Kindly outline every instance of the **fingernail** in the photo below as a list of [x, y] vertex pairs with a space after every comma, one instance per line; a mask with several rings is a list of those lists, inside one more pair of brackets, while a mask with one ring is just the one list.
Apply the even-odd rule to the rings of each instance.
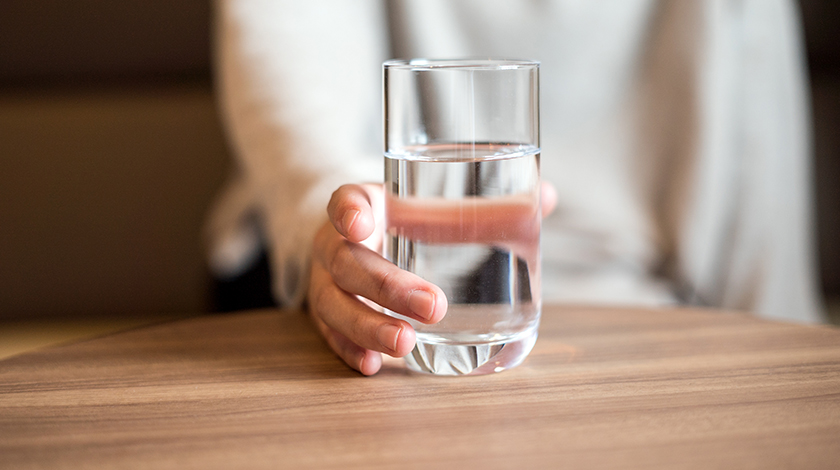
[[414, 290], [409, 294], [408, 303], [409, 309], [416, 315], [424, 319], [430, 319], [433, 314], [435, 306], [435, 299], [433, 294], [423, 290]]
[[348, 234], [353, 224], [354, 224], [360, 213], [358, 210], [351, 210], [346, 213], [342, 221], [342, 223], [345, 234]]
[[402, 328], [392, 324], [383, 324], [377, 329], [376, 336], [380, 344], [389, 351], [395, 352], [397, 348], [397, 344]]

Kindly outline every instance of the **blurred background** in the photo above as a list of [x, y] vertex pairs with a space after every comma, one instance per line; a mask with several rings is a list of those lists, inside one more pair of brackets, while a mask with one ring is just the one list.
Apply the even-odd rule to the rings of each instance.
[[[5, 0], [0, 3], [0, 345], [38, 319], [58, 322], [73, 318], [91, 319], [101, 330], [169, 316], [194, 314], [211, 309], [210, 283], [202, 255], [201, 227], [208, 208], [231, 163], [213, 95], [211, 75], [212, 2], [208, 0]], [[815, 191], [821, 287], [835, 316], [840, 304], [840, 71], [840, 2], [829, 0], [799, 0], [805, 28], [813, 100]]]

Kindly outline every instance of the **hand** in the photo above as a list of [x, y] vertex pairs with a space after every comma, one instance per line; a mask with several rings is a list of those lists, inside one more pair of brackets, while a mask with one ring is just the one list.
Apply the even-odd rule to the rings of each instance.
[[391, 317], [377, 310], [377, 305], [424, 323], [436, 323], [442, 319], [447, 309], [446, 297], [440, 288], [411, 273], [400, 269], [377, 253], [378, 247], [381, 243], [382, 230], [377, 226], [375, 214], [383, 214], [383, 185], [344, 185], [333, 194], [328, 207], [329, 222], [324, 224], [315, 237], [308, 295], [309, 312], [315, 324], [331, 348], [351, 367], [366, 375], [375, 374], [381, 367], [381, 352], [399, 358], [411, 352], [415, 343], [414, 329], [405, 321]]
[[[441, 321], [447, 309], [447, 299], [441, 289], [413, 274], [398, 268], [378, 254], [382, 239], [383, 185], [344, 185], [333, 194], [328, 206], [329, 221], [322, 226], [315, 237], [308, 295], [309, 312], [315, 324], [331, 348], [351, 367], [366, 375], [375, 374], [382, 365], [381, 352], [400, 358], [411, 352], [415, 343], [415, 332], [408, 323], [381, 313], [377, 305], [424, 323], [431, 324]], [[537, 234], [532, 225], [533, 216], [527, 216], [528, 208], [536, 208], [535, 204], [524, 200], [502, 205], [477, 205], [466, 210], [474, 212], [477, 220], [488, 221], [487, 232], [503, 227], [511, 234], [504, 242], [514, 248], [518, 241]], [[446, 228], [450, 214], [453, 221], [459, 220], [463, 213], [439, 208], [431, 214], [421, 207], [412, 208], [402, 207], [400, 218], [392, 217], [402, 231], [407, 231], [419, 239], [429, 238], [437, 242], [447, 242], [439, 237], [450, 237], [463, 243], [465, 234], [456, 230], [439, 230], [427, 237], [423, 231], [423, 220], [431, 217]], [[557, 197], [552, 186], [544, 182], [541, 193], [543, 217], [553, 210]], [[473, 233], [479, 242], [485, 236], [485, 229]]]

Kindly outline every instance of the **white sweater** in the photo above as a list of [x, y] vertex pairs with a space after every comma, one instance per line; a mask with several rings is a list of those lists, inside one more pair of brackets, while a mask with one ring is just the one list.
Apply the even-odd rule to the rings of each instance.
[[247, 268], [258, 252], [262, 233], [271, 261], [276, 298], [287, 305], [303, 301], [310, 247], [315, 229], [326, 220], [326, 204], [332, 191], [342, 183], [382, 181], [381, 114], [381, 62], [388, 57], [499, 57], [541, 60], [542, 176], [558, 189], [559, 206], [543, 224], [543, 301], [657, 305], [679, 302], [753, 311], [767, 317], [813, 322], [822, 320], [816, 290], [811, 228], [810, 149], [806, 88], [797, 12], [789, 0], [726, 0], [684, 1], [622, 0], [591, 2], [568, 0], [411, 0], [386, 2], [373, 0], [221, 0], [218, 5], [218, 82], [224, 118], [239, 165], [208, 224], [211, 267], [219, 276], [233, 275]]

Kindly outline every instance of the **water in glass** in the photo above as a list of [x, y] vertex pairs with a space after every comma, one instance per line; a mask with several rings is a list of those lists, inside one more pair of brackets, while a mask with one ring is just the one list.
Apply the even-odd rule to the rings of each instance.
[[398, 154], [385, 153], [386, 217], [385, 256], [399, 267], [415, 273], [443, 289], [449, 304], [445, 319], [434, 325], [428, 325], [388, 312], [406, 320], [416, 329], [417, 346], [406, 359], [409, 367], [419, 371], [445, 375], [479, 374], [496, 372], [518, 365], [528, 355], [536, 340], [540, 309], [540, 273], [539, 238], [540, 226], [539, 147], [502, 143], [421, 145], [406, 148]]

